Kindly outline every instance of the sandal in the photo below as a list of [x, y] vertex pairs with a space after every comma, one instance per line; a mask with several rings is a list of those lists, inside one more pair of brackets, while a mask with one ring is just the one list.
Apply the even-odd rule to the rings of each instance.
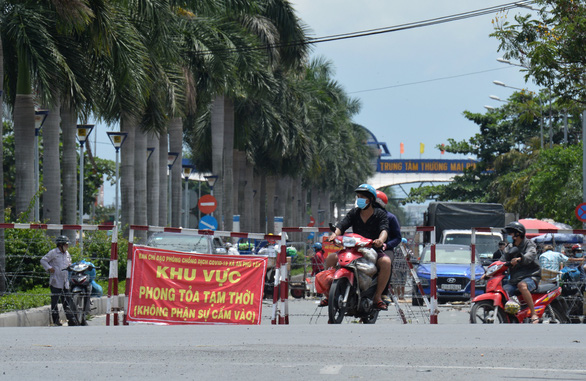
[[323, 298], [318, 305], [318, 307], [324, 307], [328, 306], [328, 300], [327, 298]]
[[388, 307], [386, 303], [382, 301], [379, 302], [374, 304], [374, 308], [378, 310], [387, 311], [388, 309]]
[[387, 295], [382, 295], [382, 297], [381, 298], [384, 303], [387, 304], [387, 305], [392, 303], [393, 302], [391, 298]]
[[531, 324], [539, 324], [541, 321], [542, 320], [538, 317], [532, 317], [531, 320]]

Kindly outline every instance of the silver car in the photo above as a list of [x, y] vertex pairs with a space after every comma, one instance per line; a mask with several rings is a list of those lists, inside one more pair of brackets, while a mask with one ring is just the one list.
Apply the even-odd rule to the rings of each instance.
[[227, 252], [224, 244], [221, 238], [208, 235], [192, 234], [183, 234], [168, 232], [160, 232], [152, 235], [147, 241], [146, 246], [158, 248], [192, 253], [207, 254], [226, 254]]

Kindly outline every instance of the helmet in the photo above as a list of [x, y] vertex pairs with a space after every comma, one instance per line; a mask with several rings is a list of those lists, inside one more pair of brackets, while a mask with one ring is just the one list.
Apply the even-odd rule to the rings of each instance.
[[297, 255], [297, 251], [295, 247], [290, 246], [286, 248], [286, 255], [291, 257], [295, 257]]
[[374, 187], [368, 184], [360, 184], [355, 190], [356, 193], [365, 194], [363, 195], [367, 196], [370, 200], [375, 201], [377, 197], [377, 195], [376, 191]]
[[376, 196], [377, 194], [376, 201], [382, 208], [385, 208], [388, 202], [388, 198], [386, 194], [383, 192], [379, 190], [376, 190]]
[[319, 242], [317, 242], [313, 244], [313, 248], [316, 250], [321, 250], [322, 248], [322, 244]]
[[504, 230], [507, 234], [516, 233], [517, 233], [524, 237], [526, 233], [526, 230], [524, 226], [520, 223], [515, 221], [516, 222], [512, 222], [505, 226]]
[[510, 300], [506, 302], [505, 307], [505, 312], [509, 314], [516, 314], [520, 309], [520, 304], [513, 300]]
[[62, 236], [58, 236], [55, 241], [56, 245], [58, 245], [69, 244], [70, 242], [68, 237], [64, 235], [60, 235]]

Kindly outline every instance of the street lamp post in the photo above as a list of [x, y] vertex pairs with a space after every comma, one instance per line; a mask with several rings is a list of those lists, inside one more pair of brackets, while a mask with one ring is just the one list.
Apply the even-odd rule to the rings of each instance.
[[46, 109], [39, 109], [35, 111], [35, 140], [34, 151], [35, 159], [34, 164], [35, 186], [35, 198], [34, 219], [36, 222], [40, 222], [40, 217], [38, 193], [40, 185], [39, 155], [39, 137], [40, 131], [50, 111]]
[[[544, 146], [543, 127], [543, 114], [540, 106], [540, 108], [540, 144], [542, 150]], [[526, 91], [525, 89], [517, 88], [518, 87], [509, 86], [502, 82], [497, 80], [496, 80], [492, 82], [494, 83], [494, 84], [499, 86], [513, 89], [524, 92]], [[503, 59], [496, 59], [500, 62], [502, 62], [517, 66], [525, 67], [526, 66], [515, 64]], [[542, 106], [540, 101], [539, 103], [541, 107]], [[491, 98], [493, 97], [492, 95]]]
[[[79, 224], [83, 226], [83, 204], [84, 182], [84, 145], [92, 131], [95, 125], [81, 124], [77, 126], [77, 137], [80, 144], [80, 167], [79, 171], [80, 175], [79, 196]], [[81, 230], [80, 232], [80, 249], [83, 256], [83, 235]]]
[[185, 194], [184, 198], [185, 198], [184, 204], [185, 202], [184, 217], [184, 227], [186, 228], [188, 227], [189, 217], [189, 199], [188, 186], [189, 178], [193, 170], [193, 166], [191, 165], [184, 165], [182, 166], [183, 172], [183, 176], [185, 180]]
[[175, 152], [168, 152], [168, 218], [167, 225], [171, 227], [172, 209], [172, 184], [171, 171], [173, 166], [179, 155], [179, 153]]
[[116, 170], [115, 174], [116, 178], [115, 189], [115, 225], [118, 229], [119, 219], [119, 151], [127, 137], [129, 133], [123, 132], [107, 132], [108, 136], [110, 139], [115, 149], [116, 153]]

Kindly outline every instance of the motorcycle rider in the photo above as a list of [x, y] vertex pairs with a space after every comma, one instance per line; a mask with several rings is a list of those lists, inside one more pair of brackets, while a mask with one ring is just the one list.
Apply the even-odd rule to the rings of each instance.
[[385, 209], [388, 203], [388, 196], [383, 192], [378, 190], [376, 192], [377, 196], [376, 203], [386, 212], [389, 225], [389, 232], [384, 251], [386, 255], [388, 255], [391, 260], [391, 275], [382, 296], [383, 301], [389, 305], [392, 301], [388, 295], [388, 288], [391, 282], [393, 282], [393, 292], [398, 296], [400, 300], [404, 299], [404, 292], [407, 268], [407, 264], [402, 252], [393, 250], [398, 246], [402, 239], [399, 222], [396, 216]]
[[320, 272], [324, 270], [324, 268], [326, 257], [321, 242], [316, 242], [313, 244], [314, 254], [311, 258], [312, 272], [311, 276], [314, 276]]
[[[355, 189], [356, 197], [356, 206], [350, 210], [342, 221], [336, 224], [335, 231], [327, 238], [331, 242], [338, 236], [343, 234], [351, 226], [354, 233], [373, 240], [373, 246], [377, 251], [377, 260], [376, 265], [378, 269], [378, 275], [377, 288], [373, 300], [375, 307], [380, 310], [388, 310], [388, 306], [382, 299], [382, 294], [388, 283], [390, 277], [391, 265], [391, 259], [381, 250], [383, 245], [387, 240], [389, 227], [387, 215], [384, 210], [376, 205], [376, 201], [377, 195], [374, 187], [367, 184], [361, 184]], [[326, 268], [330, 268], [335, 266], [337, 261], [337, 253], [331, 253], [326, 260]], [[328, 302], [326, 297], [320, 302], [320, 306], [327, 306]]]
[[541, 268], [538, 260], [536, 247], [533, 241], [526, 239], [526, 228], [520, 223], [515, 221], [506, 225], [503, 231], [509, 243], [506, 248], [501, 260], [506, 262], [510, 262], [511, 266], [509, 269], [510, 275], [509, 283], [502, 286], [510, 297], [514, 295], [515, 291], [519, 290], [531, 313], [531, 322], [535, 324], [539, 323], [539, 318], [535, 311], [531, 291], [536, 290], [541, 276]]
[[71, 256], [67, 250], [69, 245], [69, 237], [62, 235], [55, 239], [56, 247], [48, 252], [40, 261], [41, 265], [50, 273], [51, 307], [51, 312], [52, 320], [54, 325], [61, 326], [59, 319], [58, 303], [61, 302], [67, 318], [69, 327], [79, 325], [75, 316], [76, 309], [71, 297], [69, 287], [69, 276], [68, 272], [63, 270], [68, 268], [71, 264]]

